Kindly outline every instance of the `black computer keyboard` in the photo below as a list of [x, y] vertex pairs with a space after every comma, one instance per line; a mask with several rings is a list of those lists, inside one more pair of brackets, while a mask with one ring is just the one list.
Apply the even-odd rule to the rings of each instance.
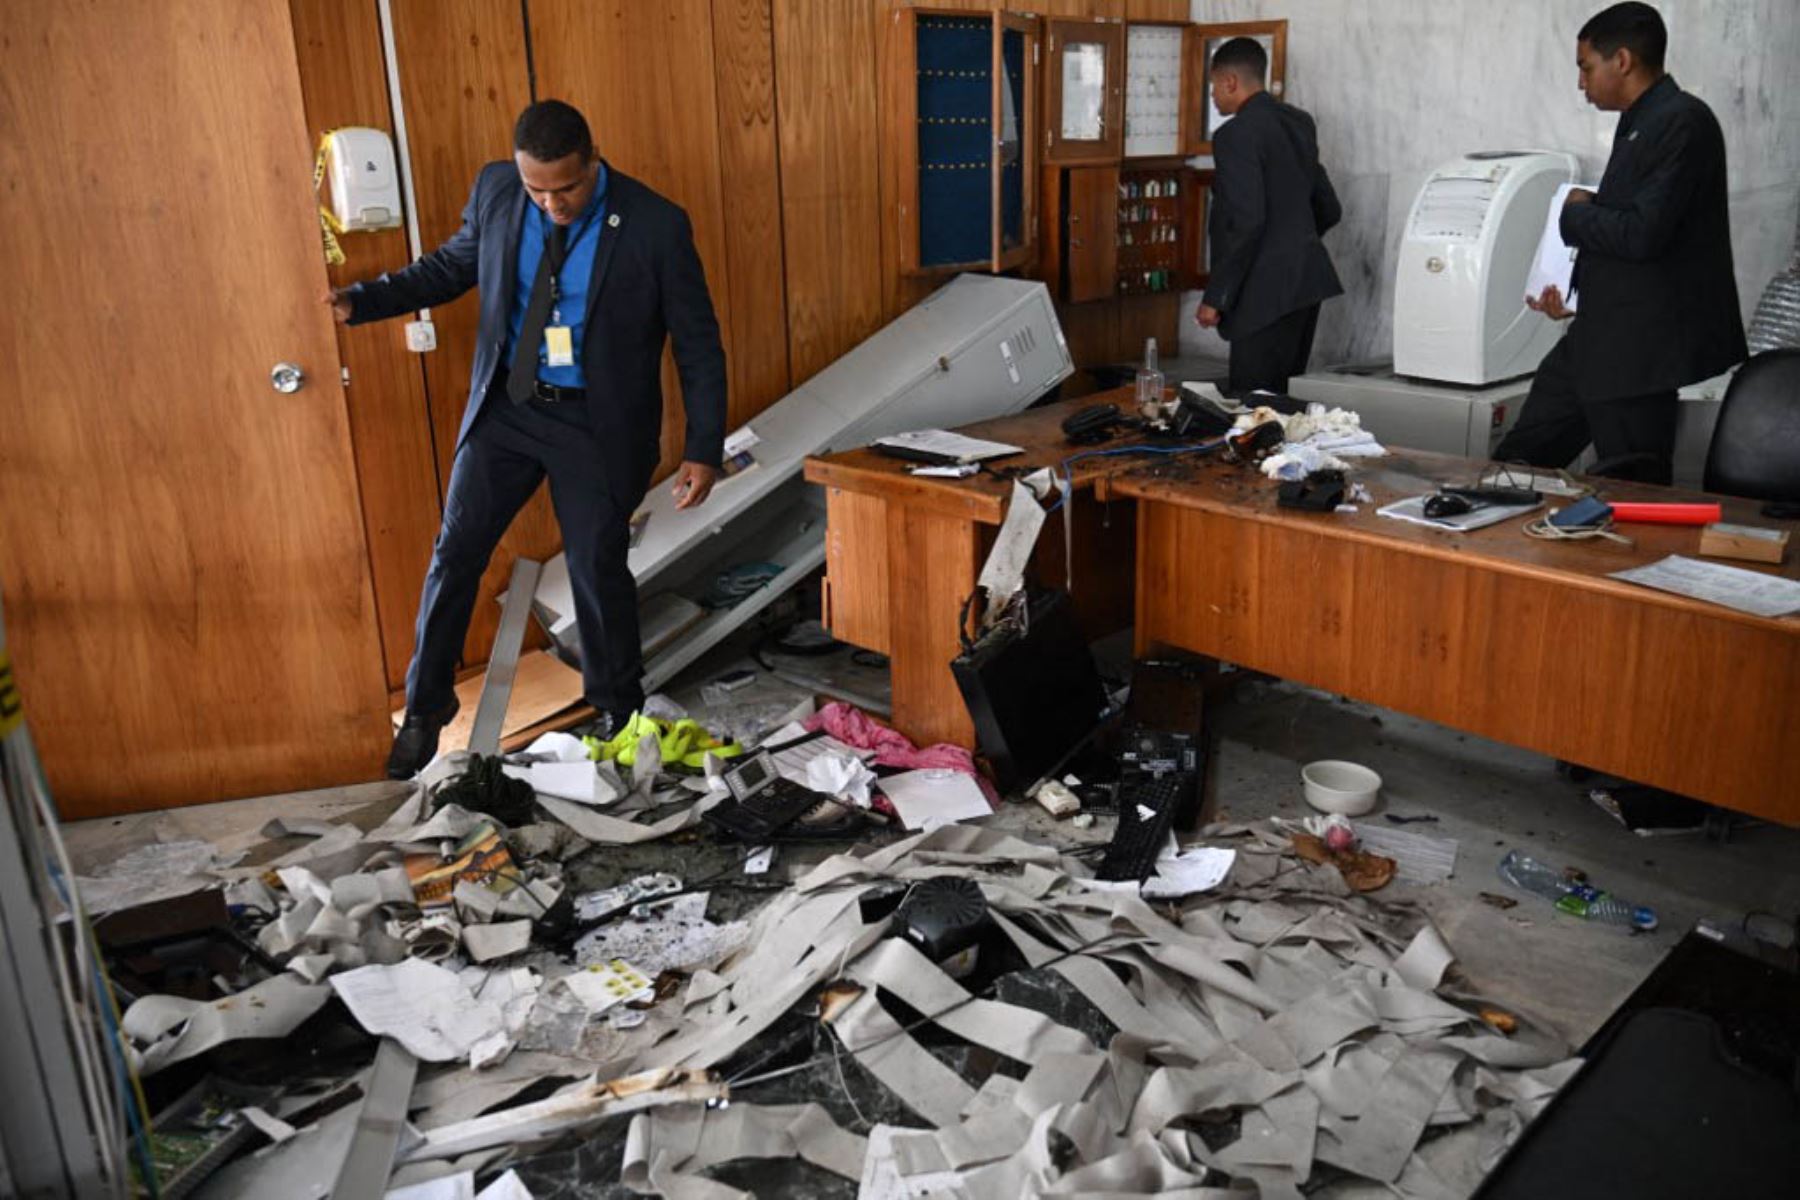
[[1119, 815], [1114, 836], [1096, 870], [1096, 878], [1110, 881], [1146, 879], [1153, 871], [1155, 863], [1166, 842], [1175, 812], [1197, 781], [1193, 772], [1170, 771], [1142, 779], [1136, 785], [1122, 784], [1119, 791], [1118, 807]]

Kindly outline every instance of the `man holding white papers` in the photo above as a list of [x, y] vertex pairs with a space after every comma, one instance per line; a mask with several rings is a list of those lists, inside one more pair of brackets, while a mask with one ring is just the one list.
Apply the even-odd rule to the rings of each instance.
[[1578, 252], [1574, 278], [1580, 313], [1573, 313], [1554, 286], [1526, 303], [1556, 320], [1573, 319], [1567, 335], [1541, 362], [1518, 423], [1496, 450], [1495, 459], [1548, 467], [1566, 467], [1591, 441], [1597, 454], [1596, 473], [1666, 484], [1671, 481], [1679, 387], [1720, 374], [1747, 356], [1732, 263], [1724, 144], [1718, 121], [1705, 103], [1680, 89], [1663, 68], [1668, 34], [1658, 12], [1646, 3], [1617, 3], [1591, 18], [1578, 34], [1579, 87], [1598, 109], [1622, 113], [1599, 191], [1571, 190], [1560, 213], [1563, 240]]

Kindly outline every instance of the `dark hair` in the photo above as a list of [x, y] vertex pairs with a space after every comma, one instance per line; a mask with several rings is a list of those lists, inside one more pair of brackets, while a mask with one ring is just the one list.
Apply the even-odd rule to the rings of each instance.
[[523, 110], [516, 122], [513, 136], [515, 148], [540, 162], [550, 163], [573, 154], [580, 154], [585, 162], [592, 159], [594, 149], [589, 126], [580, 112], [570, 105], [558, 100], [543, 100], [532, 104]]
[[1265, 80], [1268, 67], [1268, 55], [1261, 43], [1252, 37], [1236, 37], [1224, 42], [1212, 56], [1210, 70], [1215, 71], [1229, 71], [1244, 79], [1260, 84]]
[[1653, 71], [1663, 70], [1667, 41], [1667, 30], [1657, 10], [1648, 4], [1630, 0], [1612, 5], [1590, 18], [1579, 32], [1578, 39], [1587, 42], [1602, 55], [1610, 56], [1622, 47], [1630, 50], [1634, 57]]

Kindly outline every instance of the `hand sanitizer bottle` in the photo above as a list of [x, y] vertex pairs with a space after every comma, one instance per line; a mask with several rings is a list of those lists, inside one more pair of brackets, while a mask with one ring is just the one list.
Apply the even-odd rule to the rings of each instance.
[[1156, 338], [1146, 338], [1143, 363], [1136, 373], [1135, 398], [1139, 414], [1147, 420], [1161, 419], [1164, 388], [1164, 376], [1158, 365], [1158, 352]]

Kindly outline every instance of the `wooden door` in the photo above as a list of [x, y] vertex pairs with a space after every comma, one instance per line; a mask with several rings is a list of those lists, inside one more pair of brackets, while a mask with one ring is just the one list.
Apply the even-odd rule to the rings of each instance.
[[1067, 299], [1072, 302], [1111, 298], [1116, 291], [1119, 169], [1115, 167], [1082, 167], [1068, 170]]
[[[0, 175], [8, 209], [0, 236], [11, 296], [0, 319], [0, 570], [7, 634], [29, 721], [64, 816], [82, 817], [377, 778], [388, 736], [383, 672], [339, 361], [323, 291], [326, 279], [287, 0], [187, 0], [149, 5], [120, 0], [12, 5], [0, 44]], [[306, 382], [292, 395], [271, 389], [271, 368], [284, 361], [303, 369]]]
[[1043, 120], [1045, 125], [1047, 163], [1118, 162], [1123, 149], [1123, 26], [1116, 21], [1083, 21], [1052, 19], [1047, 22], [1048, 47]]

